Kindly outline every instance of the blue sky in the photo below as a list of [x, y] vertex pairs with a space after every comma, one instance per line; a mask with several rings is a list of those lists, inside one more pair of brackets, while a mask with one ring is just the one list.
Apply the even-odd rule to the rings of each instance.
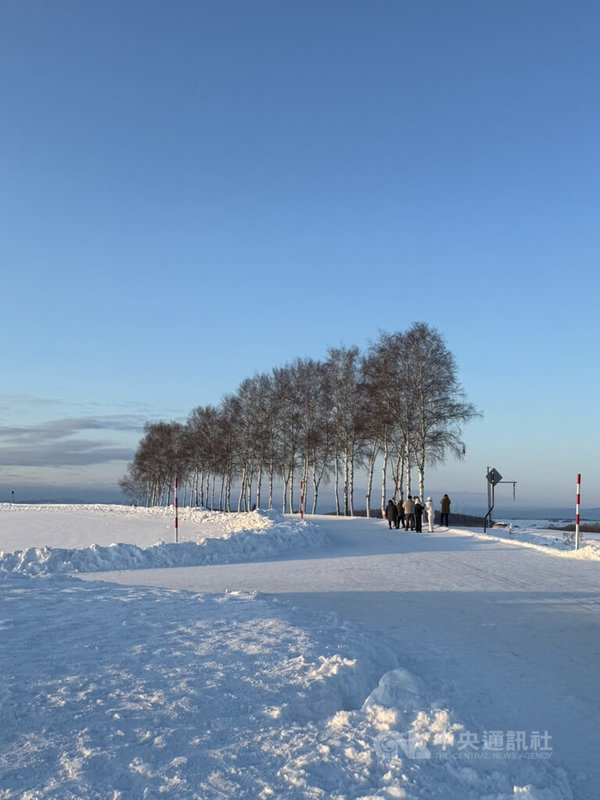
[[484, 491], [487, 465], [518, 482], [517, 496], [522, 503], [574, 504], [576, 473], [582, 472], [582, 503], [600, 507], [597, 362], [600, 219], [600, 72], [597, 59], [600, 7], [596, 2], [441, 0], [197, 1], [193, 0], [5, 0], [0, 6], [0, 261], [2, 272], [3, 379], [0, 394], [0, 486], [22, 493], [27, 486], [114, 487], [126, 469], [146, 420], [184, 419], [196, 405], [216, 403], [247, 377], [301, 357], [324, 357], [329, 346], [356, 345], [365, 349], [383, 331], [403, 330], [422, 320], [437, 328], [456, 357], [462, 387], [484, 416], [466, 428], [467, 460], [449, 463], [429, 475], [432, 491]]

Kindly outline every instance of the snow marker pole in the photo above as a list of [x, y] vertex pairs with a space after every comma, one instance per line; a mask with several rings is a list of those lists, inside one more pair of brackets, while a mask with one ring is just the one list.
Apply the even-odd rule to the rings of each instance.
[[581, 478], [581, 474], [577, 474], [577, 478], [576, 501], [576, 509], [575, 532], [575, 549], [579, 549], [580, 543], [580, 494]]
[[175, 542], [178, 543], [178, 480], [177, 475], [174, 480], [174, 500], [175, 522]]
[[305, 488], [305, 482], [303, 479], [301, 482], [301, 487], [300, 510], [300, 514], [302, 519], [304, 518]]

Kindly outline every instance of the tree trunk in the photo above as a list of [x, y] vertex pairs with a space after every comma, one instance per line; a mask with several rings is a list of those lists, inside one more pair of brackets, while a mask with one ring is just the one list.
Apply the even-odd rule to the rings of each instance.
[[349, 489], [350, 511], [351, 516], [354, 516], [354, 479], [355, 465], [354, 456], [350, 459], [349, 472]]
[[423, 446], [419, 455], [419, 462], [417, 467], [418, 473], [418, 479], [420, 496], [422, 503], [424, 500], [424, 484], [425, 462], [425, 449]]
[[238, 501], [238, 505], [237, 509], [238, 513], [242, 511], [242, 503], [243, 497], [245, 500], [246, 490], [246, 469], [245, 464], [242, 469], [241, 482], [240, 487], [240, 491]]
[[294, 469], [292, 468], [290, 475], [288, 487], [289, 489], [289, 513], [294, 514]]
[[346, 450], [344, 453], [344, 457], [343, 488], [344, 510], [344, 516], [349, 516], [349, 464], [348, 453]]
[[232, 479], [231, 472], [228, 472], [226, 479], [225, 505], [225, 511], [230, 512], [231, 510], [231, 503], [232, 483]]
[[394, 463], [392, 476], [394, 484], [394, 494], [399, 497], [402, 496], [403, 474], [404, 460], [399, 452]]
[[367, 478], [367, 489], [365, 498], [366, 510], [366, 514], [367, 518], [370, 518], [371, 499], [373, 482], [375, 463], [378, 449], [377, 445], [373, 444], [369, 456]]
[[255, 503], [257, 509], [260, 509], [261, 503], [262, 474], [262, 466], [259, 467], [257, 475], [256, 492], [256, 499]]
[[282, 513], [285, 514], [287, 509], [286, 505], [287, 501], [287, 497], [289, 478], [287, 479], [282, 475], [283, 480], [282, 503]]
[[337, 515], [340, 516], [341, 512], [339, 496], [339, 458], [336, 453], [335, 462], [335, 484], [334, 488], [335, 490], [336, 512]]
[[400, 478], [400, 484], [398, 488], [399, 493], [399, 497], [406, 499], [408, 494], [408, 490], [404, 491], [404, 474], [405, 460], [403, 456], [401, 459], [399, 472]]
[[247, 484], [246, 496], [245, 501], [245, 510], [250, 511], [252, 507], [252, 488], [254, 480], [254, 469], [253, 466], [248, 477]]
[[213, 475], [211, 491], [211, 510], [215, 510], [215, 499], [216, 479], [216, 475]]
[[199, 472], [197, 467], [194, 472], [193, 487], [193, 498], [191, 502], [194, 507], [198, 507], [199, 491]]
[[273, 503], [274, 497], [273, 493], [274, 485], [274, 470], [272, 464], [269, 473], [268, 496], [268, 509], [271, 510], [273, 509]]
[[383, 452], [382, 467], [381, 501], [381, 507], [382, 517], [385, 517], [386, 500], [387, 486], [386, 488], [387, 466], [389, 455], [387, 440], [384, 444]]

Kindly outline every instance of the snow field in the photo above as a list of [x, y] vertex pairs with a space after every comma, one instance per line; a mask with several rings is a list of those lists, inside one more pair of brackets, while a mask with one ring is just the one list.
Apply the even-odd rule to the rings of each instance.
[[[0, 700], [4, 720], [0, 737], [1, 798], [80, 798], [299, 798], [482, 798], [500, 800], [515, 796], [514, 776], [502, 769], [490, 772], [437, 761], [418, 761], [379, 747], [382, 734], [417, 735], [423, 744], [451, 743], [460, 725], [449, 711], [429, 704], [417, 680], [397, 665], [399, 656], [371, 635], [328, 616], [309, 616], [274, 601], [246, 595], [202, 595], [158, 589], [120, 587], [65, 578], [34, 578], [11, 574], [2, 579], [1, 669], [5, 679]], [[518, 797], [545, 800], [571, 797], [561, 775], [541, 763], [524, 773]], [[538, 791], [528, 781], [546, 787]]]
[[[379, 634], [341, 620], [334, 614], [315, 613], [256, 593], [201, 594], [173, 589], [125, 586], [82, 580], [64, 573], [81, 564], [82, 570], [131, 568], [130, 547], [143, 553], [164, 551], [167, 563], [181, 565], [191, 544], [201, 564], [267, 558], [299, 548], [317, 559], [325, 538], [316, 525], [272, 514], [215, 515], [195, 511], [186, 524], [189, 541], [177, 546], [159, 543], [169, 517], [142, 509], [75, 507], [59, 509], [29, 507], [29, 511], [0, 510], [0, 545], [37, 542], [19, 553], [5, 552], [0, 559], [0, 715], [0, 800], [128, 800], [134, 798], [281, 800], [367, 800], [374, 798], [466, 800], [573, 800], [575, 796], [563, 771], [550, 760], [461, 760], [457, 743], [463, 729], [460, 710], [445, 707], [422, 679], [406, 670], [403, 652]], [[101, 527], [124, 546], [90, 544]], [[60, 520], [66, 540], [81, 547], [62, 547], [59, 526], [49, 520]], [[50, 548], [43, 545], [44, 524], [51, 526]], [[210, 550], [214, 539], [222, 549]]]

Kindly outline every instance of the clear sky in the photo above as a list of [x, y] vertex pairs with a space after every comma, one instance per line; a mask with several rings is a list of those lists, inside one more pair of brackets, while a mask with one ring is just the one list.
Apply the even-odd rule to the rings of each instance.
[[446, 491], [484, 491], [487, 465], [518, 482], [517, 495], [523, 503], [573, 504], [576, 474], [582, 472], [582, 503], [600, 507], [598, 331], [600, 212], [600, 5], [594, 0], [453, 0], [252, 0], [4, 0], [0, 5], [0, 244], [3, 362], [0, 396], [0, 486], [19, 493], [28, 485], [114, 487], [132, 458], [144, 421], [184, 419], [195, 406], [218, 402], [245, 378], [300, 357], [324, 358], [328, 346], [356, 345], [365, 350], [381, 331], [405, 330], [418, 320], [437, 328], [456, 357], [461, 385], [484, 416], [466, 428], [467, 458], [431, 473], [429, 486]]

